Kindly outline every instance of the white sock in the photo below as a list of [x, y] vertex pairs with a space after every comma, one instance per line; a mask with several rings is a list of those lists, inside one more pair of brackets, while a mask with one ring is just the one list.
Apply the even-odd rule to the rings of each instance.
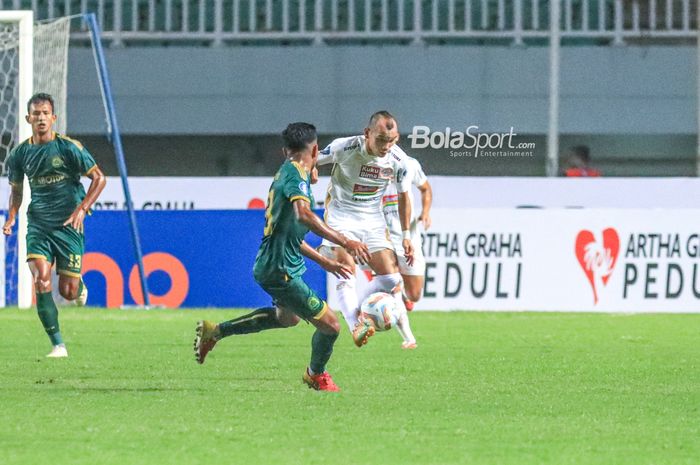
[[385, 292], [393, 295], [396, 304], [399, 317], [397, 324], [397, 330], [405, 342], [412, 343], [416, 341], [411, 329], [405, 305], [403, 301], [403, 279], [400, 273], [390, 273], [392, 274], [380, 275], [375, 276], [368, 287], [366, 295], [361, 299], [363, 300], [369, 295], [375, 292]]
[[408, 313], [404, 310], [401, 314], [397, 323], [397, 331], [399, 332], [405, 343], [415, 343], [416, 341], [411, 329], [408, 317]]
[[359, 307], [358, 298], [356, 290], [356, 279], [353, 275], [350, 279], [339, 278], [337, 283], [337, 287], [340, 309], [348, 325], [351, 333], [358, 321], [358, 311]]
[[394, 295], [396, 291], [401, 296], [403, 285], [403, 280], [400, 273], [391, 273], [393, 274], [377, 275], [371, 280], [366, 288], [363, 296], [360, 296], [360, 302], [364, 301], [369, 295], [378, 292], [385, 292]]

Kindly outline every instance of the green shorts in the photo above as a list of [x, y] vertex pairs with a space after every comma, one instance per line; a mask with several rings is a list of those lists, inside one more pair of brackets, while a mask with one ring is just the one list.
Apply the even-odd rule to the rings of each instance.
[[326, 302], [319, 298], [316, 294], [304, 281], [301, 277], [290, 279], [285, 275], [280, 279], [268, 279], [268, 276], [264, 281], [256, 279], [258, 283], [273, 299], [275, 305], [287, 310], [291, 311], [300, 317], [306, 320], [315, 319], [320, 319], [327, 312], [328, 308]]
[[59, 274], [75, 277], [81, 277], [82, 257], [84, 253], [84, 235], [71, 227], [65, 226], [55, 229], [45, 229], [34, 227], [29, 224], [26, 238], [27, 250], [27, 259], [43, 258], [50, 263], [56, 262], [56, 269]]

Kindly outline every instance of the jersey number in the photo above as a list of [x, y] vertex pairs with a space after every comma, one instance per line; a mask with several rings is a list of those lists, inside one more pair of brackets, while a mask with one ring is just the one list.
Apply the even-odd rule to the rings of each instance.
[[81, 255], [73, 254], [69, 254], [69, 260], [68, 267], [70, 268], [77, 269], [75, 268], [80, 269], [81, 267], [81, 261], [82, 257]]
[[268, 196], [267, 204], [265, 214], [265, 221], [266, 219], [264, 230], [264, 238], [270, 235], [273, 229], [272, 212], [272, 207], [274, 196], [274, 190], [270, 189]]

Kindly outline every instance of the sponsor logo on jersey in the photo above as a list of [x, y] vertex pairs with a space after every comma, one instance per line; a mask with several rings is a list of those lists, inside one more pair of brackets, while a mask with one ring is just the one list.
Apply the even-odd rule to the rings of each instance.
[[381, 169], [380, 173], [380, 177], [386, 179], [390, 179], [394, 176], [394, 172], [393, 168], [389, 167], [386, 167]]
[[395, 209], [399, 208], [398, 207], [398, 194], [394, 194], [392, 195], [387, 195], [383, 196], [382, 201], [382, 205], [384, 210], [387, 211]]
[[354, 143], [354, 144], [347, 146], [343, 148], [343, 151], [347, 151], [356, 149], [360, 147], [360, 144], [358, 143]]
[[358, 184], [353, 185], [353, 200], [361, 201], [365, 201], [374, 200], [381, 186], [369, 186]]
[[304, 181], [303, 181], [299, 183], [298, 187], [304, 194], [308, 196], [308, 187], [306, 182]]
[[372, 179], [379, 179], [381, 172], [381, 168], [376, 166], [362, 165], [360, 172], [359, 177], [363, 178]]
[[66, 179], [66, 176], [62, 174], [58, 174], [56, 175], [42, 176], [35, 178], [31, 178], [30, 183], [31, 185], [40, 186], [54, 184], [62, 181]]

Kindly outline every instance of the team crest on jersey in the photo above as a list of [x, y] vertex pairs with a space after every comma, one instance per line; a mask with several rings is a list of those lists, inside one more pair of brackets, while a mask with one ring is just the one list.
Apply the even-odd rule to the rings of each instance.
[[379, 167], [375, 166], [366, 165], [362, 165], [360, 172], [359, 177], [363, 178], [372, 179], [379, 179], [381, 174], [381, 170]]
[[313, 309], [317, 308], [321, 303], [320, 299], [315, 296], [312, 296], [308, 298], [307, 303], [310, 308]]
[[51, 163], [54, 168], [59, 168], [63, 166], [64, 164], [63, 160], [58, 156], [56, 156], [52, 158]]
[[380, 177], [384, 179], [390, 179], [394, 176], [394, 172], [393, 168], [389, 167], [386, 167], [381, 169], [380, 173]]
[[308, 196], [308, 187], [306, 182], [305, 181], [301, 181], [303, 182], [299, 183], [299, 188], [304, 194]]

